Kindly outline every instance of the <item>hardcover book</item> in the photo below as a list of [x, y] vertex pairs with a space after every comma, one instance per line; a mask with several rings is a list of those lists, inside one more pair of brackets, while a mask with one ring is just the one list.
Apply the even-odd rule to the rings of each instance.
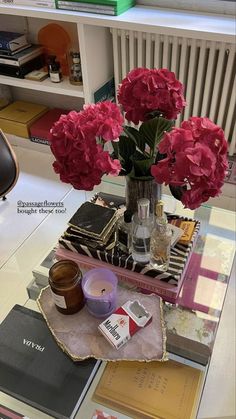
[[[14, 51], [11, 51], [7, 49], [0, 49], [0, 56], [6, 56], [15, 57], [13, 56], [24, 50], [32, 46], [30, 45], [32, 44], [28, 43], [24, 46], [19, 48]], [[0, 5], [2, 1], [3, 0], [0, 0]]]
[[26, 37], [26, 35], [21, 33], [4, 31], [0, 31], [0, 49], [6, 49], [11, 51], [15, 51], [15, 50], [20, 48], [25, 45], [28, 44]]
[[21, 101], [16, 101], [0, 111], [0, 127], [4, 132], [16, 135], [23, 137], [29, 138], [29, 128], [33, 123], [36, 120], [47, 111], [47, 107], [42, 105]]
[[74, 363], [59, 347], [55, 341], [42, 315], [39, 313], [16, 304], [0, 325], [0, 390], [56, 418], [63, 419], [73, 418], [75, 415], [88, 389], [99, 366], [99, 362], [93, 359], [77, 363]]
[[90, 0], [56, 0], [57, 8], [62, 9], [72, 10], [86, 12], [94, 13], [98, 13], [110, 15], [118, 15], [124, 12], [135, 5], [135, 0], [102, 0], [98, 1]]
[[1, 3], [3, 4], [25, 6], [30, 6], [44, 8], [55, 8], [55, 4], [54, 0], [0, 0], [0, 5]]
[[62, 114], [66, 114], [70, 111], [58, 108], [54, 108], [49, 110], [32, 124], [30, 127], [30, 137], [31, 141], [44, 143], [49, 145], [49, 138], [50, 130], [54, 122], [55, 122], [59, 119]]
[[167, 350], [172, 353], [199, 363], [203, 365], [207, 365], [212, 352], [218, 326], [218, 319], [213, 317], [209, 317], [200, 312], [195, 312], [179, 306], [172, 306], [164, 304], [164, 316], [167, 329]]
[[111, 362], [107, 365], [93, 395], [93, 400], [97, 402], [131, 416], [133, 419], [137, 418], [144, 419], [194, 419], [196, 414], [197, 404], [200, 394], [203, 378], [203, 372], [199, 370], [186, 365], [171, 361], [161, 363], [155, 362], [147, 362], [149, 363], [120, 361], [115, 363]]
[[21, 65], [1, 64], [0, 62], [0, 74], [5, 75], [10, 77], [14, 77], [23, 79], [25, 75], [32, 71], [36, 69], [40, 69], [42, 67], [43, 63], [43, 57], [44, 56], [40, 55], [33, 58]]
[[34, 45], [20, 52], [18, 52], [12, 56], [2, 56], [0, 50], [0, 64], [12, 65], [13, 66], [18, 66], [18, 67], [28, 62], [34, 58], [40, 55], [42, 55], [43, 51], [43, 48], [39, 46], [35, 45]]

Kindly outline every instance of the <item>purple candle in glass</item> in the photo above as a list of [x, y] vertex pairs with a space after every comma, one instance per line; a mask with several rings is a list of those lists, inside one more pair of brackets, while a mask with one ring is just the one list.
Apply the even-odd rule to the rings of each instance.
[[117, 285], [118, 281], [116, 276], [113, 272], [108, 269], [102, 268], [97, 268], [89, 270], [83, 277], [82, 280], [82, 288], [84, 295], [85, 299], [85, 303], [90, 314], [96, 317], [103, 317], [108, 316], [114, 311], [116, 307], [117, 293]]

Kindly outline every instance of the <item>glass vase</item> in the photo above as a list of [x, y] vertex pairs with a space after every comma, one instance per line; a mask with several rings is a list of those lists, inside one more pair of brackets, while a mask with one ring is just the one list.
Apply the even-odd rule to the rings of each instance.
[[138, 199], [144, 198], [148, 198], [150, 201], [150, 213], [153, 213], [155, 205], [156, 200], [161, 199], [162, 189], [162, 185], [156, 183], [154, 179], [150, 179], [146, 180], [132, 178], [126, 175], [126, 188], [125, 192], [126, 200], [126, 208], [133, 213], [137, 212], [137, 203]]

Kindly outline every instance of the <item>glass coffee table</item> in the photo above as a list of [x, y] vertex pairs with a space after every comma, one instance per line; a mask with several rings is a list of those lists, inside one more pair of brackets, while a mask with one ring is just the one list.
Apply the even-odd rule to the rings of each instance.
[[[197, 416], [198, 419], [213, 417], [234, 416], [234, 382], [235, 366], [234, 362], [235, 338], [235, 265], [234, 261], [235, 245], [235, 216], [233, 212], [205, 205], [194, 211], [183, 209], [181, 204], [169, 196], [164, 195], [166, 209], [179, 215], [201, 220], [201, 227], [199, 236], [192, 254], [185, 281], [175, 307], [169, 304], [165, 305], [165, 318], [167, 326], [167, 349], [169, 353], [169, 358], [199, 368], [207, 373]], [[26, 287], [32, 279], [32, 270], [42, 258], [46, 251], [52, 248], [64, 230], [69, 219], [84, 201], [90, 198], [98, 191], [124, 196], [124, 183], [119, 178], [117, 182], [105, 181], [91, 193], [72, 190], [68, 193], [63, 202], [63, 207], [66, 211], [49, 214], [40, 225], [17, 250], [0, 272], [8, 283], [7, 288], [7, 297], [3, 299], [3, 303], [0, 308], [0, 322], [16, 303], [38, 311], [36, 302], [28, 298]], [[93, 402], [91, 397], [105, 366], [103, 362], [76, 416], [77, 419], [90, 419], [96, 408], [124, 419], [129, 417]], [[48, 418], [49, 416], [7, 395], [0, 393], [0, 403], [24, 414], [32, 419]]]

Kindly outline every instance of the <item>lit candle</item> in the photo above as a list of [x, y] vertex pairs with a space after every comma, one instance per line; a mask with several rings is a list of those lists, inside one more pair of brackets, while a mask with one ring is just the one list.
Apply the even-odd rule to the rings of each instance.
[[101, 317], [108, 316], [116, 309], [117, 285], [118, 281], [116, 275], [111, 271], [107, 269], [103, 268], [96, 268], [89, 271], [83, 276], [82, 281], [82, 288], [84, 295], [85, 299], [85, 303], [89, 312], [96, 317]]

